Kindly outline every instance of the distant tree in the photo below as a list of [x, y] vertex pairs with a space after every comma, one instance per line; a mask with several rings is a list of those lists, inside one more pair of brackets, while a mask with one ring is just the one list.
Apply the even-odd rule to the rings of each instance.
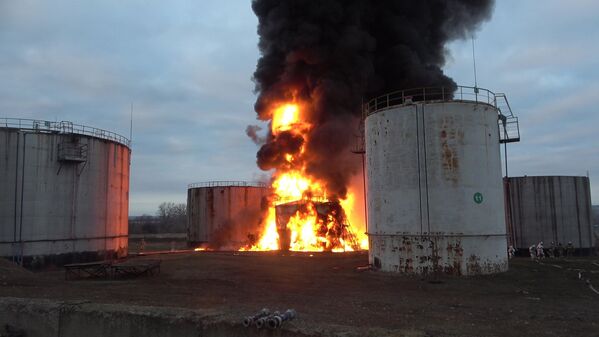
[[186, 204], [182, 203], [176, 204], [172, 202], [164, 202], [159, 205], [157, 213], [160, 222], [161, 232], [185, 232], [186, 226], [187, 208]]
[[129, 233], [132, 234], [155, 233], [157, 233], [159, 229], [159, 217], [146, 214], [139, 216], [129, 216]]

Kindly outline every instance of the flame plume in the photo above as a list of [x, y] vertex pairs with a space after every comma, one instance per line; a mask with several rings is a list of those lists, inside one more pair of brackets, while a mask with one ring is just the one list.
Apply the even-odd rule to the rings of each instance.
[[[282, 160], [273, 176], [272, 188], [274, 196], [269, 206], [268, 213], [257, 243], [241, 250], [253, 250], [260, 251], [269, 250], [288, 249], [292, 251], [327, 251], [340, 252], [367, 249], [367, 242], [366, 235], [351, 225], [344, 208], [353, 207], [354, 198], [352, 193], [348, 193], [345, 199], [335, 200], [329, 199], [325, 188], [326, 184], [311, 176], [306, 171], [306, 155], [304, 145], [308, 139], [311, 125], [302, 118], [302, 104], [295, 102], [274, 105], [272, 114], [271, 131], [271, 137], [290, 137], [299, 140], [300, 147], [292, 146], [289, 151], [282, 152]], [[277, 210], [293, 211], [287, 218], [277, 214]]]

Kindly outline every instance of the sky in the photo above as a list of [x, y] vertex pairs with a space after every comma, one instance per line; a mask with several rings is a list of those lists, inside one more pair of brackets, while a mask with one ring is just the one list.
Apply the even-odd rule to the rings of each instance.
[[[114, 0], [94, 1], [59, 0], [0, 0], [0, 117], [29, 118], [56, 121], [66, 120], [129, 135], [130, 113], [133, 106], [133, 127], [130, 202], [130, 215], [154, 214], [162, 201], [185, 202], [188, 183], [216, 180], [256, 180], [265, 177], [255, 164], [256, 146], [245, 134], [246, 125], [258, 123], [253, 107], [256, 96], [251, 78], [258, 58], [256, 20], [249, 0], [201, 1]], [[593, 204], [599, 204], [599, 113], [595, 99], [599, 99], [599, 2], [592, 0], [557, 0], [535, 1], [498, 0], [492, 18], [474, 35], [478, 86], [507, 94], [512, 110], [520, 119], [521, 142], [508, 145], [508, 175], [590, 175]], [[447, 46], [448, 56], [444, 71], [460, 85], [473, 85], [472, 41], [454, 41]]]

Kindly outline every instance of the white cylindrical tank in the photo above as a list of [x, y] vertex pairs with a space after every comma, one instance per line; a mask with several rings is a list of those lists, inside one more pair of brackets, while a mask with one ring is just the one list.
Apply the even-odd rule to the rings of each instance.
[[268, 199], [271, 193], [270, 188], [265, 184], [253, 182], [233, 181], [213, 181], [190, 184], [188, 188], [187, 211], [187, 222], [188, 242], [189, 246], [206, 245], [211, 249], [236, 250], [247, 245], [260, 236], [260, 225], [263, 221], [262, 217], [266, 216], [269, 204]]
[[437, 272], [465, 275], [496, 273], [507, 270], [507, 246], [499, 144], [498, 111], [492, 104], [467, 101], [440, 100], [415, 102], [407, 100], [403, 103], [372, 111], [365, 119], [367, 174], [367, 203], [368, 209], [369, 257], [372, 265], [385, 271], [422, 274]]
[[128, 208], [130, 155], [129, 140], [112, 132], [65, 122], [56, 122], [16, 119], [1, 119], [0, 124], [0, 255], [34, 267], [46, 264], [62, 265], [68, 263], [110, 258], [127, 253], [128, 239]]

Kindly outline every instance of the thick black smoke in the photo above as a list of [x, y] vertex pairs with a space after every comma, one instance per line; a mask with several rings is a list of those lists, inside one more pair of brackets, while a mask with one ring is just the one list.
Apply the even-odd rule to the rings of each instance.
[[[456, 84], [441, 69], [445, 62], [446, 44], [451, 40], [468, 37], [482, 22], [491, 16], [494, 0], [317, 0], [253, 0], [252, 7], [258, 18], [259, 47], [261, 54], [254, 76], [258, 97], [255, 106], [259, 119], [270, 120], [272, 104], [295, 98], [306, 103], [307, 119], [314, 126], [306, 142], [308, 173], [327, 182], [329, 192], [340, 197], [344, 197], [350, 177], [357, 171], [348, 148], [353, 142], [353, 131], [360, 116], [362, 100], [395, 90], [433, 86], [438, 87], [455, 88]], [[258, 155], [258, 166], [263, 169], [269, 169], [283, 160], [280, 151], [297, 150], [298, 142], [286, 136], [269, 136]]]

